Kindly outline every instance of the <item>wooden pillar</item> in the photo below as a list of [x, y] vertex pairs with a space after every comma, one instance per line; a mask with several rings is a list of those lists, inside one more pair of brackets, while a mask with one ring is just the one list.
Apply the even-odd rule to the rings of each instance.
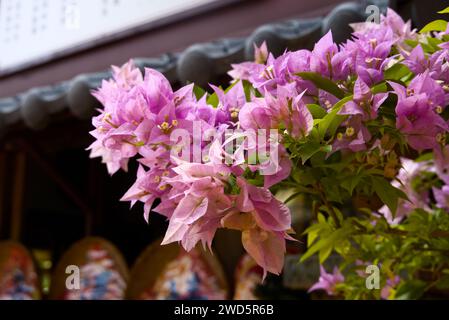
[[6, 216], [6, 211], [5, 196], [6, 188], [5, 190], [7, 176], [6, 178], [6, 153], [3, 149], [0, 152], [0, 239], [6, 237], [6, 232], [5, 223], [7, 223]]
[[104, 169], [98, 167], [98, 163], [95, 161], [90, 161], [88, 166], [88, 173], [87, 186], [89, 201], [93, 211], [89, 219], [86, 219], [86, 235], [90, 235], [94, 231], [97, 226], [103, 226], [106, 218], [104, 215], [104, 207], [103, 194], [104, 194], [103, 187], [103, 176], [99, 169]]
[[23, 206], [25, 186], [26, 170], [26, 153], [20, 151], [15, 154], [15, 162], [13, 175], [12, 188], [12, 205], [11, 210], [10, 233], [10, 238], [16, 241], [20, 241], [22, 225]]

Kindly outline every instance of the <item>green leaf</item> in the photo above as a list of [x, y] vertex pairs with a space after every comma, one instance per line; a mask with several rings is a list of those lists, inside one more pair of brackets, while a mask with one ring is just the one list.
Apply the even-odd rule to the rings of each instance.
[[213, 94], [209, 95], [209, 97], [207, 99], [207, 104], [211, 105], [215, 108], [217, 107], [219, 102], [218, 95], [214, 92]]
[[317, 215], [317, 219], [320, 224], [324, 224], [327, 223], [326, 217], [320, 212]]
[[305, 168], [305, 170], [296, 170], [294, 169], [293, 173], [291, 175], [294, 180], [299, 184], [301, 184], [305, 186], [313, 184], [316, 180], [314, 176], [311, 168]]
[[321, 138], [325, 138], [324, 137], [330, 125], [337, 115], [337, 113], [336, 109], [334, 109], [330, 112], [323, 118], [321, 120], [318, 124], [318, 131]]
[[250, 101], [251, 99], [252, 94], [256, 95], [259, 94], [258, 91], [256, 91], [252, 84], [248, 81], [246, 80], [242, 80], [242, 82], [245, 94], [246, 101]]
[[247, 182], [252, 185], [260, 187], [263, 187], [264, 183], [263, 179], [262, 177], [258, 177], [255, 179], [247, 179]]
[[344, 218], [343, 213], [337, 208], [335, 207], [333, 208], [335, 213], [337, 217], [341, 223], [343, 222]]
[[[352, 95], [351, 97], [347, 97], [341, 100], [333, 107], [332, 111], [327, 114], [318, 125], [318, 131], [321, 138], [325, 138], [324, 137], [329, 128], [330, 130], [330, 135], [333, 135], [341, 122], [345, 119], [345, 116], [339, 115], [338, 116], [338, 112], [344, 104], [352, 99]], [[341, 102], [344, 101], [344, 103]]]
[[201, 99], [204, 95], [205, 93], [206, 95], [206, 91], [202, 88], [196, 85], [194, 85], [193, 89], [193, 93], [194, 93], [197, 100]]
[[307, 107], [314, 119], [320, 119], [326, 116], [327, 113], [325, 109], [319, 105], [315, 104], [307, 104]]
[[386, 70], [384, 74], [384, 78], [387, 80], [395, 80], [399, 81], [400, 80], [411, 73], [410, 69], [407, 66], [400, 63], [396, 63], [391, 67]]
[[303, 164], [314, 155], [319, 152], [329, 152], [333, 149], [331, 145], [323, 145], [318, 142], [314, 141], [308, 141], [308, 142], [304, 144], [299, 148], [298, 153], [300, 155]]
[[330, 246], [330, 250], [332, 250], [334, 246], [338, 241], [340, 239], [345, 238], [349, 233], [347, 229], [341, 228], [342, 229], [338, 229], [328, 236], [326, 237], [320, 238], [320, 240], [316, 242], [310, 247], [309, 248], [301, 258], [299, 262], [303, 262], [314, 254], [322, 250], [328, 251]]
[[322, 178], [320, 182], [322, 183], [326, 196], [327, 200], [337, 202], [342, 204], [343, 200], [339, 183], [335, 176], [327, 176]]
[[424, 33], [432, 31], [445, 31], [447, 27], [447, 23], [449, 22], [442, 20], [436, 20], [429, 23], [420, 30], [420, 33]]
[[439, 46], [439, 45], [443, 43], [443, 41], [439, 39], [431, 37], [429, 37], [428, 36], [427, 41], [431, 47], [432, 47], [433, 51], [437, 51], [441, 49]]
[[433, 46], [430, 45], [426, 43], [422, 42], [421, 43], [421, 47], [422, 47], [424, 52], [430, 54], [434, 53], [435, 50], [434, 50]]
[[415, 40], [407, 39], [403, 41], [406, 42], [404, 43], [410, 46], [410, 47], [415, 48], [419, 43], [419, 41]]
[[333, 248], [333, 246], [328, 246], [319, 251], [319, 261], [322, 265], [329, 256], [332, 252]]
[[443, 275], [438, 281], [437, 285], [436, 283], [436, 288], [441, 290], [445, 290], [449, 289], [449, 276], [447, 275]]
[[429, 153], [425, 153], [421, 155], [417, 158], [416, 157], [415, 162], [420, 162], [432, 160], [434, 156], [433, 157], [433, 152], [427, 152]]
[[350, 195], [352, 195], [353, 191], [358, 184], [360, 183], [364, 176], [363, 174], [359, 174], [357, 175], [353, 175], [347, 178], [341, 182], [341, 187], [342, 187], [349, 192]]
[[[355, 155], [353, 154], [348, 154], [350, 155], [346, 155], [344, 159], [334, 163], [318, 165], [317, 167], [324, 168], [328, 168], [333, 170], [339, 173], [348, 167], [349, 165], [355, 157]], [[336, 154], [338, 153], [334, 153], [334, 155]]]
[[438, 12], [440, 14], [444, 14], [449, 13], [449, 7], [446, 8]]
[[371, 88], [371, 91], [373, 94], [382, 93], [388, 92], [388, 88], [386, 82], [383, 82], [376, 85]]
[[317, 127], [313, 127], [309, 134], [309, 139], [312, 140], [316, 141], [320, 141], [320, 137]]
[[395, 294], [395, 299], [402, 300], [415, 300], [419, 298], [423, 295], [424, 292], [426, 287], [426, 283], [424, 281], [418, 280], [410, 280], [400, 285], [397, 290]]
[[342, 99], [345, 95], [344, 91], [339, 88], [333, 81], [320, 75], [319, 73], [311, 72], [301, 72], [296, 74], [302, 78], [302, 79], [311, 81], [312, 82], [319, 88], [328, 92], [332, 94], [336, 97], [340, 99]]
[[373, 188], [375, 192], [379, 197], [383, 203], [387, 205], [387, 206], [391, 211], [394, 217], [396, 211], [399, 198], [408, 199], [405, 193], [391, 185], [391, 183], [385, 179], [381, 177], [375, 176], [371, 177], [373, 184]]
[[231, 173], [227, 182], [228, 182], [225, 188], [225, 190], [226, 194], [235, 195], [239, 194], [241, 192], [240, 188], [237, 184], [237, 182], [236, 177], [232, 174]]
[[336, 116], [331, 122], [329, 125], [328, 132], [330, 136], [334, 136], [340, 125], [347, 117], [348, 116], [342, 115], [336, 115]]
[[312, 245], [317, 238], [318, 236], [318, 230], [314, 230], [310, 231], [307, 235], [307, 243], [309, 246]]
[[310, 247], [318, 237], [323, 231], [323, 230], [329, 232], [329, 226], [325, 223], [318, 223], [314, 224], [308, 228], [306, 230], [303, 234], [307, 234], [307, 245]]

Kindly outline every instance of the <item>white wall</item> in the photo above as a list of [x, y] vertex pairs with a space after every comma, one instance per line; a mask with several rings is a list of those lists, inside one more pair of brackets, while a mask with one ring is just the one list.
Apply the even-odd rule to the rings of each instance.
[[61, 51], [94, 40], [149, 22], [157, 20], [210, 2], [224, 0], [0, 0], [0, 70], [14, 68], [31, 62], [37, 59], [44, 58]]

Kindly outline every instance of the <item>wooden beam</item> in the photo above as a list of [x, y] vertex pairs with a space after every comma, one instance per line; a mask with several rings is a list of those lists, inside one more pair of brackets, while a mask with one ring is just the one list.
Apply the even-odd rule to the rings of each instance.
[[95, 226], [104, 224], [104, 218], [105, 220], [104, 211], [104, 206], [103, 195], [104, 195], [103, 177], [98, 167], [99, 164], [95, 161], [89, 161], [88, 170], [88, 176], [86, 190], [88, 190], [88, 196], [89, 202], [95, 212], [95, 216], [92, 217], [92, 225]]
[[20, 241], [21, 232], [22, 226], [23, 204], [25, 187], [26, 169], [26, 154], [22, 151], [18, 151], [15, 156], [15, 163], [13, 176], [14, 178], [12, 188], [13, 189], [12, 200], [11, 219], [10, 238], [15, 241]]

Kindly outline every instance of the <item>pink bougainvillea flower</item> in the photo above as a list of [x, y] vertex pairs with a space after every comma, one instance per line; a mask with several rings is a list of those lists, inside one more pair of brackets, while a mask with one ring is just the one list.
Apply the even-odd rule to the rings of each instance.
[[[290, 159], [288, 154], [283, 146], [279, 144], [278, 159], [278, 163], [275, 163], [277, 169], [268, 171], [269, 170], [263, 171], [268, 173], [275, 172], [271, 174], [264, 174], [264, 187], [269, 188], [278, 183], [286, 179], [290, 175], [292, 167], [292, 163]], [[271, 162], [268, 164], [270, 165], [273, 163]], [[261, 169], [264, 170], [264, 168]]]
[[277, 86], [286, 84], [289, 80], [288, 64], [289, 56], [288, 54], [281, 55], [280, 57], [276, 58], [271, 54], [269, 54], [266, 64], [260, 73], [252, 78], [250, 80], [255, 88], [262, 92], [271, 92], [276, 90]]
[[139, 69], [135, 67], [133, 60], [129, 60], [128, 62], [121, 67], [112, 66], [113, 77], [117, 86], [124, 89], [129, 90], [135, 85], [141, 84], [143, 80], [142, 74]]
[[[205, 244], [210, 245], [216, 230], [220, 225], [220, 220], [231, 206], [231, 199], [224, 193], [225, 184], [228, 174], [212, 163], [203, 164], [199, 163], [189, 163], [185, 162], [172, 169], [177, 175], [172, 178], [166, 179], [166, 183], [171, 185], [174, 189], [179, 188], [178, 194], [182, 195], [176, 200], [179, 200], [173, 213], [170, 217], [170, 223], [164, 238], [162, 244], [167, 244], [172, 242], [181, 241], [186, 250], [190, 250], [195, 246], [196, 242], [201, 241]], [[159, 207], [155, 207], [157, 213]]]
[[426, 190], [415, 190], [413, 181], [423, 172], [435, 172], [435, 168], [428, 161], [418, 162], [403, 158], [401, 161], [402, 168], [400, 169], [396, 178], [391, 184], [395, 187], [401, 189], [407, 196], [409, 200], [399, 199], [396, 213], [393, 215], [387, 206], [383, 206], [379, 211], [391, 225], [397, 225], [415, 209], [420, 208], [426, 210], [430, 209], [428, 205], [429, 201], [429, 192]]
[[396, 127], [407, 136], [407, 140], [411, 147], [419, 151], [436, 147], [439, 143], [439, 136], [448, 130], [447, 124], [439, 114], [443, 111], [442, 105], [445, 100], [444, 90], [432, 79], [427, 72], [415, 77], [407, 88], [393, 82], [390, 83], [398, 97], [398, 102], [396, 108], [397, 119], [396, 120]]
[[240, 126], [244, 129], [284, 129], [294, 137], [304, 137], [308, 135], [312, 129], [313, 125], [313, 118], [310, 112], [304, 103], [302, 99], [304, 92], [299, 94], [294, 83], [283, 86], [278, 86], [276, 90], [276, 96], [266, 92], [264, 98], [256, 98], [251, 102], [246, 103], [241, 110], [239, 117]]
[[369, 131], [363, 124], [361, 115], [354, 115], [344, 122], [342, 128], [345, 131], [341, 132], [338, 132], [332, 146], [333, 151], [348, 149], [355, 152], [366, 150], [367, 146], [367, 142], [371, 140], [371, 135]]
[[143, 84], [139, 87], [144, 95], [148, 105], [149, 110], [153, 113], [157, 114], [167, 103], [173, 99], [173, 91], [169, 82], [161, 73], [154, 69], [146, 68], [145, 73]]
[[408, 144], [414, 149], [420, 151], [427, 149], [431, 149], [437, 146], [439, 142], [438, 137], [446, 131], [447, 126], [443, 119], [432, 110], [428, 105], [426, 97], [418, 97], [414, 96], [402, 101], [398, 104], [397, 111], [398, 117], [396, 123], [397, 128], [407, 137]]
[[225, 93], [221, 88], [211, 85], [214, 91], [218, 98], [219, 103], [217, 107], [217, 119], [219, 123], [235, 122], [238, 121], [239, 116], [239, 112], [241, 108], [246, 102], [246, 98], [242, 82], [238, 81]]
[[306, 71], [310, 71], [310, 62], [311, 52], [307, 50], [301, 50], [293, 52], [287, 52], [276, 58], [270, 54], [265, 65], [264, 65], [262, 70], [259, 70], [259, 73], [253, 75], [249, 80], [257, 90], [262, 93], [268, 92], [275, 95], [278, 86], [284, 86], [294, 82], [297, 87], [297, 91], [301, 91], [305, 90], [316, 91], [316, 88], [312, 82], [304, 80], [297, 75], [298, 72]]
[[345, 104], [339, 112], [339, 114], [346, 115], [362, 115], [361, 119], [364, 121], [371, 120], [377, 117], [377, 112], [379, 108], [386, 99], [388, 97], [388, 93], [373, 94], [371, 90], [363, 80], [359, 77], [356, 81], [354, 85], [354, 90], [353, 99]]
[[383, 80], [383, 71], [388, 64], [391, 58], [388, 58], [393, 43], [392, 36], [392, 31], [388, 29], [383, 32], [377, 29], [372, 32], [366, 33], [355, 34], [357, 40], [351, 40], [344, 44], [344, 49], [351, 61], [350, 66], [363, 81], [370, 86], [371, 86]]
[[413, 72], [416, 74], [419, 74], [425, 72], [430, 66], [430, 62], [426, 57], [425, 53], [420, 44], [419, 44], [409, 53], [411, 54], [403, 54], [405, 55], [405, 59], [403, 63], [404, 64]]
[[[449, 84], [449, 65], [446, 63], [449, 59], [449, 50], [439, 50], [430, 55], [426, 55], [420, 44], [412, 50], [410, 54], [402, 53], [405, 58], [403, 63], [408, 66], [411, 71], [416, 74], [423, 74], [427, 73], [432, 79], [436, 80], [438, 84], [441, 88], [445, 88], [443, 93], [445, 98], [444, 103], [440, 104], [445, 106], [449, 104], [449, 92], [447, 84]], [[439, 103], [441, 103], [441, 89], [437, 89]], [[430, 93], [427, 87], [424, 92]]]
[[449, 210], [449, 185], [445, 185], [440, 189], [434, 187], [432, 188], [433, 194], [435, 198], [437, 207], [444, 209]]
[[436, 81], [430, 77], [428, 69], [422, 74], [417, 75], [410, 83], [407, 88], [397, 83], [393, 82], [388, 83], [393, 87], [394, 93], [398, 94], [399, 101], [406, 99], [408, 97], [421, 94], [426, 95], [428, 98], [432, 93], [432, 100], [428, 103], [435, 108], [444, 103], [444, 91], [440, 85]]
[[318, 97], [319, 105], [321, 106], [327, 110], [331, 109], [339, 100], [338, 98], [324, 90], [319, 90]]
[[324, 267], [321, 264], [320, 269], [320, 276], [318, 282], [313, 285], [308, 291], [309, 292], [320, 290], [324, 290], [329, 295], [336, 295], [337, 293], [336, 286], [339, 284], [344, 282], [344, 277], [338, 268], [339, 267], [334, 267], [333, 273], [327, 273]]
[[438, 147], [434, 149], [434, 152], [435, 168], [438, 175], [444, 182], [445, 184], [449, 185], [449, 145], [444, 145], [446, 146], [438, 146]]
[[268, 57], [268, 50], [267, 46], [264, 41], [261, 46], [257, 47], [254, 43], [255, 54], [254, 58], [254, 62], [245, 62], [238, 64], [231, 64], [232, 69], [227, 73], [235, 80], [247, 80], [251, 82], [253, 78], [254, 74], [260, 74], [264, 68], [264, 65]]
[[277, 98], [278, 96], [277, 102], [271, 102], [276, 111], [275, 115], [278, 119], [278, 123], [283, 125], [289, 134], [296, 138], [305, 137], [309, 134], [313, 127], [313, 117], [305, 104], [303, 98], [305, 91], [298, 93], [294, 88], [287, 86], [278, 87]]
[[253, 62], [244, 62], [237, 64], [233, 64], [231, 65], [232, 69], [228, 72], [228, 74], [232, 79], [237, 80], [246, 80], [251, 82], [251, 84], [254, 80], [254, 76], [256, 75], [260, 75], [266, 67], [262, 64], [257, 63]]
[[255, 62], [258, 63], [263, 64], [265, 63], [267, 59], [269, 54], [267, 45], [265, 41], [264, 40], [259, 48], [256, 44], [254, 44], [254, 48]]
[[321, 38], [315, 45], [310, 57], [310, 70], [321, 74], [333, 80], [345, 79], [349, 73], [349, 66], [347, 56], [345, 51], [339, 52], [337, 45], [333, 41], [332, 33], [330, 30], [326, 35]]
[[[106, 164], [109, 174], [113, 174], [120, 169], [127, 171], [128, 165], [128, 158], [123, 158], [121, 152], [118, 150], [111, 150], [104, 147], [101, 140], [97, 140], [91, 144], [87, 150], [91, 150], [90, 154], [90, 158], [102, 157], [102, 163]], [[91, 134], [95, 136], [95, 132], [91, 132]]]
[[170, 86], [164, 76], [155, 70], [145, 69], [145, 78], [131, 61], [120, 68], [113, 67], [113, 79], [103, 82], [102, 86], [92, 94], [103, 104], [104, 108], [99, 116], [93, 117], [93, 124], [96, 129], [90, 133], [97, 139], [91, 146], [91, 157], [101, 156], [108, 166], [108, 171], [113, 175], [119, 168], [126, 169], [128, 159], [134, 157], [139, 151], [140, 147], [144, 146], [149, 140], [153, 130], [158, 127], [158, 113], [153, 113], [154, 109], [160, 111], [170, 105], [169, 100], [173, 98], [173, 93]]
[[256, 222], [253, 214], [235, 211], [227, 215], [220, 221], [223, 227], [242, 231], [242, 242], [245, 249], [252, 258], [263, 268], [264, 272], [263, 278], [265, 278], [267, 271], [278, 275], [282, 271], [284, 260], [284, 255], [286, 250], [285, 239], [288, 238], [285, 232], [273, 231], [268, 231], [259, 227]]
[[135, 86], [140, 85], [143, 81], [142, 75], [138, 69], [134, 67], [133, 62], [131, 60], [120, 68], [113, 66], [113, 78], [109, 80], [104, 80], [100, 88], [92, 93], [103, 105], [104, 109], [99, 111], [102, 113], [91, 120], [96, 130], [90, 131], [91, 135], [95, 137], [96, 141], [88, 148], [91, 152], [90, 157], [101, 157], [103, 163], [107, 164], [108, 171], [111, 175], [121, 168], [126, 171], [127, 167], [128, 159], [134, 156], [137, 152], [136, 144], [139, 143], [132, 132], [140, 125], [136, 119], [135, 114], [140, 114], [139, 120], [143, 119], [145, 104], [142, 97], [134, 90]]
[[167, 177], [173, 174], [169, 169], [161, 167], [152, 167], [147, 171], [140, 165], [137, 174], [137, 178], [135, 182], [121, 199], [121, 201], [130, 201], [132, 207], [137, 201], [144, 202], [144, 219], [148, 222], [150, 210], [154, 201], [158, 198], [160, 198], [169, 191], [168, 187], [162, 179], [162, 177]]
[[412, 39], [416, 38], [416, 31], [412, 29], [411, 22], [410, 20], [406, 22], [402, 19], [402, 17], [393, 10], [388, 7], [386, 15], [381, 17], [381, 24], [384, 25], [392, 30], [397, 41], [402, 41], [406, 39]]
[[410, 22], [405, 23], [394, 11], [388, 10], [386, 16], [382, 16], [380, 23], [358, 23], [350, 25], [356, 30], [353, 34], [354, 39], [348, 41], [343, 46], [351, 60], [350, 64], [359, 77], [361, 77], [365, 83], [371, 86], [383, 80], [383, 72], [389, 65], [391, 60], [395, 59], [397, 56], [390, 56], [393, 46], [396, 46], [400, 52], [404, 47], [408, 47], [404, 42], [405, 39], [415, 39], [414, 31], [412, 31]]
[[218, 110], [212, 107], [206, 103], [206, 99], [204, 98], [199, 101], [194, 108], [190, 113], [192, 117], [192, 119], [200, 119], [213, 126], [214, 125], [220, 122], [225, 122], [229, 120], [224, 116], [219, 118]]
[[381, 290], [381, 295], [380, 293], [381, 298], [385, 300], [389, 299], [394, 288], [400, 283], [401, 279], [400, 277], [396, 275], [392, 278], [388, 278], [385, 285]]
[[261, 98], [256, 98], [251, 102], [247, 102], [242, 108], [239, 113], [239, 123], [243, 129], [266, 129], [275, 128], [274, 123], [272, 125], [273, 112], [267, 107], [265, 99]]
[[449, 50], [449, 42], [445, 42], [441, 44], [438, 46], [443, 49]]
[[242, 242], [245, 249], [250, 255], [264, 270], [263, 278], [265, 278], [267, 271], [279, 275], [282, 270], [284, 263], [284, 257], [286, 249], [284, 235], [280, 232], [268, 232], [258, 228], [253, 228], [242, 231]]
[[394, 40], [394, 42], [400, 45], [403, 45], [403, 41], [407, 39], [415, 39], [417, 35], [415, 30], [411, 28], [411, 21], [405, 22], [400, 15], [388, 7], [386, 15], [381, 15], [380, 23], [370, 22], [354, 23], [350, 26], [355, 30], [354, 34], [356, 36], [365, 34], [372, 35], [373, 31], [379, 38], [385, 38], [384, 34], [389, 33], [388, 37]]
[[266, 230], [273, 231], [285, 231], [291, 228], [291, 218], [289, 210], [283, 203], [276, 199], [268, 189], [251, 185], [241, 178], [237, 178], [237, 183], [240, 188], [240, 193], [237, 199], [236, 208], [240, 210], [240, 212], [251, 212], [255, 220], [260, 227]]
[[240, 192], [236, 199], [236, 208], [222, 218], [221, 222], [224, 227], [242, 231], [242, 241], [244, 246], [247, 251], [264, 270], [264, 277], [267, 271], [278, 274], [282, 271], [285, 248], [285, 239], [291, 239], [286, 233], [291, 227], [291, 218], [289, 210], [286, 206], [275, 198], [268, 189], [250, 185], [241, 178], [237, 178], [237, 183], [240, 188]]

